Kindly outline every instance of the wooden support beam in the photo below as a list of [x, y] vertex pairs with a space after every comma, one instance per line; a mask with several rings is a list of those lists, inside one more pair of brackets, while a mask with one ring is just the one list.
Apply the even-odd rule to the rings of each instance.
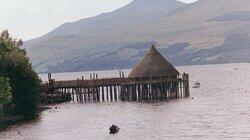
[[89, 87], [88, 89], [87, 87], [87, 97], [89, 102], [91, 99], [91, 97], [90, 92], [91, 92]]
[[126, 91], [125, 86], [122, 85], [121, 87], [121, 91], [120, 96], [121, 101], [125, 101], [126, 99], [126, 93], [125, 89]]
[[130, 89], [128, 85], [126, 85], [125, 88], [125, 100], [128, 101], [130, 100]]
[[110, 87], [106, 86], [106, 96], [108, 102], [109, 100], [109, 88]]
[[85, 103], [87, 100], [87, 94], [86, 90], [88, 89], [84, 88], [83, 90], [84, 98]]
[[97, 87], [97, 100], [99, 103], [100, 99], [100, 87]]
[[110, 86], [110, 101], [113, 101], [113, 88], [114, 87]]
[[75, 96], [73, 88], [71, 88], [72, 95], [73, 97], [73, 101], [75, 101]]
[[137, 97], [136, 86], [134, 83], [131, 88], [132, 88], [132, 101], [137, 101]]
[[118, 87], [114, 86], [114, 100], [117, 101], [118, 100], [117, 95], [117, 88]]
[[105, 96], [104, 91], [104, 86], [101, 87], [102, 91], [102, 101], [105, 101], [105, 97], [104, 94]]
[[138, 96], [138, 100], [141, 101], [142, 99], [142, 95], [141, 84], [138, 84], [137, 86]]

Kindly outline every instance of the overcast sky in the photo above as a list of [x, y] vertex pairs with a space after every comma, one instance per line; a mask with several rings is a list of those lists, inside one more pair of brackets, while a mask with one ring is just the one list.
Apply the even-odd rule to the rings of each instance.
[[[109, 12], [126, 5], [133, 0], [0, 0], [0, 31], [4, 29], [8, 29], [13, 36], [25, 40], [31, 39], [45, 34], [57, 27], [61, 24], [65, 22], [74, 21], [84, 18], [94, 16], [101, 13]], [[197, 0], [179, 0], [188, 3], [196, 1]]]

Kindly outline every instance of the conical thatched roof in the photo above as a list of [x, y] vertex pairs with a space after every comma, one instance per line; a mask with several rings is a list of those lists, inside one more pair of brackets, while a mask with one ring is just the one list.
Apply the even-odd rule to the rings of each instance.
[[135, 67], [131, 72], [129, 75], [129, 78], [136, 78], [145, 77], [149, 77], [170, 76], [175, 76], [180, 75], [180, 73], [159, 53], [156, 49], [154, 45], [153, 44], [149, 51], [146, 55]]

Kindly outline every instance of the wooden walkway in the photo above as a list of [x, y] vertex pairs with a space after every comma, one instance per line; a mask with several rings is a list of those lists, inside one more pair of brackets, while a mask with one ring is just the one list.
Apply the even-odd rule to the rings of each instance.
[[188, 74], [184, 74], [180, 77], [164, 77], [142, 78], [125, 78], [120, 75], [120, 78], [111, 78], [97, 79], [98, 75], [94, 78], [86, 80], [82, 79], [62, 81], [57, 81], [51, 78], [51, 73], [48, 77], [50, 82], [43, 85], [45, 91], [49, 94], [50, 92], [52, 95], [55, 90], [65, 93], [71, 94], [72, 100], [80, 102], [88, 102], [92, 101], [96, 102], [103, 101], [115, 101], [119, 100], [126, 101], [144, 101], [161, 100], [181, 98], [189, 96], [189, 78]]

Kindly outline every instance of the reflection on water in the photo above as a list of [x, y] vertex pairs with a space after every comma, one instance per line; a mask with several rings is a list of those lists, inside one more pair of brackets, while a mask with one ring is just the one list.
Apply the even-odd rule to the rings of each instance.
[[[195, 66], [187, 67], [180, 67], [181, 72], [185, 72], [190, 74], [191, 86], [196, 82], [200, 82], [202, 87], [195, 89], [190, 89], [192, 98], [173, 100], [175, 101], [146, 104], [147, 103], [127, 102], [83, 103], [66, 103], [58, 105], [59, 109], [52, 109], [44, 111], [41, 115], [39, 119], [33, 122], [26, 123], [20, 126], [15, 126], [4, 132], [0, 133], [0, 139], [45, 139], [43, 140], [52, 139], [202, 139], [250, 139], [250, 81], [250, 64], [231, 64], [229, 65]], [[109, 135], [109, 127], [113, 124], [120, 126], [120, 132], [115, 135]], [[118, 76], [118, 73], [111, 72], [110, 75], [114, 74]]]

